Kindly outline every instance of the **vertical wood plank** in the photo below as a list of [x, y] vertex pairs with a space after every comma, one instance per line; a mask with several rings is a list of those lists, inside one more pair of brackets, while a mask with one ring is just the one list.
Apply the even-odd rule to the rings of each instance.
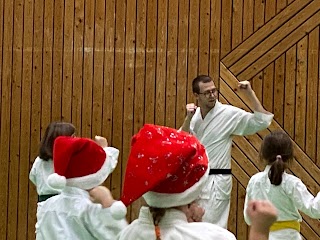
[[[264, 73], [263, 71], [259, 73], [256, 76], [251, 79], [251, 84], [252, 88], [254, 91], [258, 99], [259, 99], [261, 103], [263, 99], [263, 88], [262, 88], [264, 80]], [[269, 111], [271, 111], [271, 109], [266, 109]]]
[[[123, 121], [123, 137], [122, 150], [123, 152], [121, 166], [121, 171], [123, 177], [125, 172], [128, 156], [129, 155], [131, 138], [133, 134], [134, 102], [134, 97], [135, 65], [135, 52], [136, 30], [136, 0], [130, 0], [126, 2], [126, 6], [125, 45], [125, 63], [124, 90]], [[122, 176], [118, 184], [121, 187], [122, 180]]]
[[53, 33], [52, 31], [53, 39], [53, 59], [52, 74], [53, 78], [52, 83], [52, 118], [55, 119], [61, 120], [61, 116], [62, 94], [62, 79], [63, 57], [63, 38], [64, 30], [63, 32], [64, 12], [64, 0], [58, 0], [54, 2], [54, 13]]
[[82, 116], [82, 127], [81, 125], [82, 132], [82, 136], [87, 137], [92, 137], [92, 124], [93, 92], [96, 89], [93, 89], [93, 70], [94, 66], [93, 59], [94, 48], [95, 26], [94, 28], [95, 20], [95, 1], [85, 1], [84, 12], [84, 41], [83, 68], [82, 91], [82, 106], [81, 110]]
[[6, 4], [4, 4], [3, 25], [3, 44], [2, 67], [1, 88], [2, 92], [1, 99], [1, 114], [0, 139], [1, 161], [0, 159], [1, 169], [2, 169], [0, 173], [1, 178], [0, 185], [3, 193], [0, 199], [0, 215], [1, 219], [4, 219], [4, 224], [1, 224], [0, 229], [0, 236], [1, 240], [8, 239], [9, 233], [8, 225], [11, 224], [8, 211], [9, 185], [9, 171], [10, 167], [8, 159], [10, 158], [10, 114], [11, 110], [10, 105], [11, 98], [12, 64], [13, 31], [13, 27], [14, 1], [6, 1]]
[[229, 20], [232, 19], [232, 0], [223, 0], [222, 3], [222, 13], [221, 18], [222, 16], [221, 23], [221, 58], [222, 58], [227, 55], [230, 51], [231, 50], [232, 36], [232, 21]]
[[[113, 142], [113, 134], [115, 134], [115, 130], [113, 127], [113, 105], [114, 77], [115, 45], [115, 0], [110, 0], [105, 2], [105, 15], [104, 40], [104, 48], [103, 55], [104, 53], [103, 78], [103, 86], [102, 119], [102, 135], [106, 137], [109, 145], [119, 148], [119, 146], [114, 146]], [[111, 176], [110, 175], [104, 183], [112, 192], [111, 185]]]
[[[67, 122], [71, 122], [72, 116], [72, 97], [73, 99], [72, 90], [73, 63], [73, 55], [74, 51], [73, 46], [74, 40], [73, 38], [74, 34], [74, 30], [73, 28], [75, 23], [74, 19], [75, 11], [74, 0], [72, 1], [66, 1], [64, 6], [63, 37], [63, 54], [62, 59], [63, 57], [62, 76], [62, 88], [61, 105], [62, 103], [61, 110], [61, 119]], [[79, 127], [75, 126], [77, 128]], [[78, 132], [75, 133], [78, 134]]]
[[[146, 117], [145, 108], [148, 104], [145, 100], [145, 96], [149, 89], [145, 88], [146, 74], [145, 69], [146, 63], [147, 65], [146, 59], [147, 53], [146, 53], [147, 21], [147, 8], [148, 0], [138, 0], [137, 3], [136, 41], [135, 69], [134, 94], [134, 111], [133, 134], [137, 133], [142, 126], [144, 122]], [[130, 216], [130, 221], [138, 218], [139, 211], [141, 206], [141, 201], [138, 200], [133, 203], [128, 211]], [[130, 136], [128, 140], [132, 140]], [[123, 178], [125, 172], [123, 170]], [[128, 154], [130, 149], [128, 147]], [[130, 145], [130, 142], [127, 143]], [[151, 80], [154, 81], [154, 79]]]
[[[320, 108], [318, 105], [318, 110], [317, 111], [318, 115], [317, 120], [317, 146], [320, 142]], [[320, 167], [320, 149], [318, 146], [317, 148], [317, 152], [316, 161], [317, 166]], [[318, 82], [318, 104], [320, 103], [320, 82]], [[318, 79], [320, 79], [320, 65], [319, 63], [318, 70]], [[318, 60], [320, 64], [320, 52], [319, 55]], [[320, 37], [320, 29], [319, 31], [319, 39]]]
[[145, 69], [146, 73], [145, 88], [149, 91], [145, 91], [145, 123], [155, 123], [155, 111], [156, 109], [155, 104], [156, 96], [155, 98], [157, 79], [156, 75], [157, 67], [156, 69], [157, 63], [157, 29], [158, 25], [157, 16], [157, 2], [159, 1], [153, 0], [147, 0], [147, 18], [146, 41], [146, 64]]
[[254, 31], [256, 31], [262, 27], [264, 25], [265, 21], [265, 15], [264, 17], [265, 11], [265, 5], [264, 1], [258, 0], [254, 0]]
[[238, 199], [237, 206], [238, 213], [237, 218], [237, 239], [241, 240], [241, 239], [245, 240], [248, 239], [248, 229], [247, 225], [244, 220], [243, 214], [244, 204], [246, 192], [245, 188], [240, 184], [238, 182], [238, 186], [237, 199]]
[[165, 109], [166, 107], [165, 102], [166, 74], [166, 70], [167, 42], [168, 34], [167, 30], [168, 22], [167, 23], [168, 17], [168, 0], [158, 0], [158, 7], [157, 38], [157, 55], [156, 78], [156, 98], [155, 105], [156, 103], [155, 114], [155, 123], [161, 125], [165, 125]]
[[[210, 47], [209, 45], [210, 50], [209, 75], [210, 75], [217, 86], [219, 89], [218, 81], [219, 83], [220, 71], [220, 53], [221, 41], [220, 37], [221, 19], [221, 0], [215, 1], [217, 0], [211, 0], [211, 4], [210, 21], [211, 25], [210, 26]], [[191, 92], [191, 86], [187, 88], [189, 88], [189, 92]]]
[[320, 78], [318, 78], [319, 74], [319, 31], [319, 27], [317, 27], [309, 34], [308, 45], [308, 61], [307, 76], [306, 81], [307, 79], [306, 100], [306, 114], [307, 112], [306, 121], [306, 152], [311, 158], [314, 162], [316, 161], [317, 137], [318, 136], [314, 134], [317, 132], [317, 111], [319, 111], [319, 104], [317, 95], [319, 94], [318, 90]]
[[53, 61], [53, 25], [54, 1], [44, 1], [44, 20], [43, 31], [44, 29], [43, 36], [43, 64], [42, 68], [43, 74], [41, 89], [42, 87], [41, 108], [41, 128], [43, 133], [48, 125], [52, 120], [52, 81], [53, 75], [52, 71]]
[[[35, 0], [34, 3], [33, 30], [34, 28], [33, 37], [34, 35], [33, 44], [33, 63], [32, 65], [33, 69], [32, 76], [31, 109], [31, 146], [30, 154], [31, 160], [30, 167], [31, 167], [38, 153], [41, 136], [41, 96], [42, 88], [41, 90], [43, 59], [43, 40], [44, 34], [43, 30], [44, 22], [44, 17], [43, 13], [44, 9], [44, 1], [40, 0]], [[30, 210], [28, 216], [28, 239], [35, 239], [35, 225], [36, 221], [37, 199], [37, 194], [35, 186], [31, 183], [29, 186], [29, 203], [28, 207]]]
[[200, 1], [199, 24], [199, 74], [203, 74], [208, 75], [209, 59], [209, 57], [210, 31], [207, 30], [210, 29], [210, 0], [204, 0]]
[[188, 49], [188, 80], [187, 89], [188, 87], [187, 96], [187, 102], [193, 102], [194, 98], [192, 92], [192, 80], [198, 75], [199, 69], [198, 71], [199, 49], [199, 15], [200, 8], [199, 3], [199, 1], [195, 0], [190, 0], [189, 3], [189, 28]]
[[274, 65], [272, 62], [270, 65], [266, 67], [263, 71], [264, 75], [263, 82], [263, 106], [270, 111], [273, 112], [273, 94], [274, 82], [273, 84], [274, 78]]
[[92, 87], [93, 91], [92, 100], [92, 138], [96, 135], [102, 135], [102, 122], [105, 120], [102, 118], [103, 100], [103, 79], [104, 57], [104, 41], [105, 19], [105, 1], [96, 1], [94, 12], [95, 12], [94, 19], [94, 36], [93, 71], [93, 83]]
[[[4, 1], [0, 1], [0, 60], [1, 58], [0, 65], [0, 80], [2, 83], [2, 71], [3, 61], [2, 63], [3, 55], [3, 41], [4, 27], [3, 29], [4, 23]], [[1, 105], [2, 107], [1, 101], [1, 97], [0, 100], [0, 113], [1, 111]], [[0, 93], [1, 95], [1, 91], [2, 87], [0, 83], [0, 85]], [[0, 119], [0, 126], [1, 124], [1, 117]]]
[[22, 48], [23, 40], [22, 42], [23, 30], [23, 1], [19, 0], [14, 0], [13, 21], [13, 43], [12, 64], [11, 99], [10, 100], [11, 105], [10, 124], [10, 137], [8, 136], [10, 140], [9, 172], [9, 185], [8, 212], [8, 232], [7, 239], [17, 239], [18, 220], [19, 221], [18, 217], [19, 187], [18, 183], [19, 179], [19, 175], [20, 137], [21, 95], [21, 87], [22, 65]]
[[284, 108], [284, 99], [285, 93], [284, 89], [285, 83], [285, 55], [281, 55], [275, 62], [274, 87], [273, 104], [274, 108], [273, 113], [274, 113], [274, 117], [281, 126], [283, 127], [283, 122], [284, 122], [283, 118]]
[[164, 122], [166, 126], [175, 128], [176, 117], [176, 105], [177, 89], [178, 85], [177, 80], [177, 58], [178, 26], [178, 16], [179, 11], [178, 6], [178, 1], [168, 1], [168, 27], [167, 32], [168, 30], [167, 43], [167, 68], [166, 73], [165, 102], [165, 122]]
[[115, 58], [114, 75], [113, 110], [114, 108], [113, 117], [113, 127], [118, 133], [112, 135], [112, 145], [120, 149], [119, 163], [120, 163], [112, 174], [111, 179], [111, 185], [112, 193], [115, 198], [119, 198], [121, 190], [119, 184], [121, 183], [122, 173], [122, 167], [121, 163], [123, 160], [121, 152], [121, 149], [123, 145], [123, 121], [124, 117], [123, 110], [124, 98], [123, 100], [124, 92], [124, 81], [125, 77], [124, 73], [125, 67], [125, 58], [126, 24], [126, 0], [122, 0], [120, 1], [116, 1], [116, 6], [115, 13], [116, 11], [115, 42]]
[[[30, 163], [31, 153], [31, 148], [35, 147], [31, 145], [31, 103], [32, 95], [31, 97], [32, 89], [32, 64], [33, 60], [32, 56], [33, 42], [34, 37], [33, 34], [33, 22], [34, 4], [32, 0], [24, 1], [24, 14], [23, 37], [23, 50], [22, 89], [21, 97], [22, 101], [21, 106], [21, 116], [20, 123], [23, 127], [21, 129], [20, 160], [21, 161], [19, 173], [19, 188], [20, 198], [19, 196], [18, 227], [19, 231], [18, 239], [36, 239], [33, 232], [33, 238], [28, 238], [29, 232], [36, 230], [34, 226], [36, 213], [31, 209], [35, 209], [36, 205], [32, 200], [29, 189], [32, 184], [29, 180]], [[29, 204], [30, 200], [34, 207], [30, 209]], [[29, 221], [29, 217], [33, 217], [33, 221]]]
[[254, 22], [254, 0], [245, 0], [243, 3], [243, 40], [245, 40], [253, 33], [254, 29], [253, 30]]
[[272, 19], [275, 16], [276, 12], [277, 2], [272, 0], [266, 0], [265, 3], [265, 23]]
[[276, 0], [277, 7], [276, 5], [277, 13], [278, 13], [282, 11], [287, 5], [287, 0], [278, 0], [277, 2]]
[[180, 0], [179, 3], [178, 35], [178, 39], [177, 48], [178, 51], [177, 56], [177, 84], [178, 82], [177, 93], [176, 120], [175, 124], [178, 129], [181, 126], [184, 120], [185, 116], [185, 106], [187, 102], [187, 92], [192, 91], [188, 87], [188, 74], [187, 76], [188, 68], [187, 64], [188, 52], [187, 53], [188, 45], [188, 24], [189, 18], [188, 14], [189, 10], [189, 0]]
[[237, 180], [233, 175], [232, 180], [232, 188], [230, 202], [231, 202], [230, 207], [229, 217], [228, 222], [228, 230], [232, 232], [235, 236], [236, 235], [237, 229], [237, 213], [238, 215], [237, 206], [237, 199], [238, 182]]
[[232, 20], [232, 44], [231, 48], [233, 49], [239, 45], [242, 41], [243, 29], [244, 28], [243, 24], [243, 20], [244, 18], [243, 13], [244, 9], [243, 8], [244, 3], [243, 0], [235, 0], [233, 1]]
[[294, 138], [295, 128], [295, 117], [294, 119], [295, 113], [295, 97], [296, 75], [296, 45], [293, 45], [286, 53], [286, 60], [285, 67], [286, 65], [285, 74], [286, 78], [285, 85], [285, 96], [284, 102], [285, 100], [284, 109], [284, 128], [289, 135], [293, 138]]
[[82, 114], [81, 110], [82, 102], [82, 92], [83, 70], [84, 42], [84, 0], [75, 0], [74, 9], [74, 23], [73, 36], [74, 34], [73, 41], [73, 73], [72, 96], [72, 114], [71, 116], [72, 122], [77, 128], [77, 132], [79, 136], [82, 136]]
[[307, 58], [308, 40], [305, 36], [297, 45], [297, 70], [296, 89], [295, 122], [295, 137], [294, 139], [299, 146], [303, 149], [305, 149], [305, 133], [306, 111], [306, 99], [307, 65]]

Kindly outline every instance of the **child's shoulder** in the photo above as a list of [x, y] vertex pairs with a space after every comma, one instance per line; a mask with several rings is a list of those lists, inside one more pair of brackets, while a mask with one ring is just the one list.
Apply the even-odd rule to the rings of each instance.
[[263, 177], [267, 175], [266, 172], [262, 171], [263, 172], [258, 172], [251, 176], [251, 179], [258, 179]]
[[286, 173], [286, 171], [283, 175], [283, 180], [286, 181], [290, 182], [295, 184], [297, 182], [301, 182], [301, 179], [289, 173]]

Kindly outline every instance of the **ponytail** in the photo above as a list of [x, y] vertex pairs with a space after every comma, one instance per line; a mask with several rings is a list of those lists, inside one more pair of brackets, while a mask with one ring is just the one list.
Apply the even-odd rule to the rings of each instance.
[[149, 207], [150, 213], [151, 213], [153, 218], [153, 222], [155, 227], [156, 240], [161, 240], [160, 235], [161, 235], [160, 232], [159, 224], [161, 220], [161, 219], [164, 215], [165, 213], [165, 209], [161, 208], [157, 208]]
[[276, 159], [271, 166], [271, 167], [269, 171], [268, 176], [272, 184], [277, 186], [281, 184], [282, 180], [282, 176], [284, 172], [285, 168], [285, 164], [282, 159], [281, 155], [277, 155], [276, 158]]

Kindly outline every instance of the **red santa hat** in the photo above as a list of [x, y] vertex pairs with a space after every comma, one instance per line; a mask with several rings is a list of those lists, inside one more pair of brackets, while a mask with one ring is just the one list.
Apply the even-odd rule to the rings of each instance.
[[[48, 178], [48, 185], [56, 189], [62, 189], [66, 186], [76, 187], [81, 189], [88, 190], [100, 185], [104, 182], [116, 166], [119, 152], [116, 148], [106, 148], [104, 149], [91, 139], [83, 138], [78, 138], [66, 136], [61, 136], [55, 139], [53, 153], [53, 161], [55, 173], [51, 174]], [[119, 219], [126, 215], [126, 207], [120, 202], [115, 202], [111, 207], [110, 211], [113, 217]]]
[[123, 191], [121, 198], [122, 202], [127, 206], [142, 196], [150, 207], [166, 208], [188, 204], [197, 199], [207, 179], [209, 171], [208, 164], [208, 160], [205, 149], [195, 137], [191, 135], [168, 127], [147, 124], [132, 138], [131, 145], [131, 149], [127, 165], [125, 176]]

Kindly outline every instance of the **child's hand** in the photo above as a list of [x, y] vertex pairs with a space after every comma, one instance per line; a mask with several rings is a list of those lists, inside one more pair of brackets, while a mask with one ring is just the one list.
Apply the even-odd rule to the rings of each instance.
[[268, 201], [258, 200], [253, 200], [248, 203], [247, 213], [251, 221], [251, 227], [255, 229], [256, 232], [269, 232], [269, 229], [274, 222], [276, 221], [278, 213], [276, 208], [272, 205], [272, 203]]
[[202, 220], [202, 218], [205, 212], [205, 210], [196, 203], [194, 202], [189, 205], [188, 210], [186, 213], [187, 218], [188, 222], [201, 222]]
[[100, 146], [103, 148], [108, 147], [108, 143], [107, 139], [101, 136], [95, 136], [95, 142]]
[[104, 208], [108, 208], [109, 207], [115, 202], [109, 189], [103, 186], [97, 186], [89, 191], [90, 197], [91, 197], [91, 201], [95, 203], [100, 203]]

